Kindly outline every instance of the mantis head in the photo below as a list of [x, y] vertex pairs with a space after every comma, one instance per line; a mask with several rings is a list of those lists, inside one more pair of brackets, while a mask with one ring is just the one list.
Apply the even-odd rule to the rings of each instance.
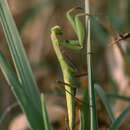
[[62, 32], [60, 26], [57, 25], [55, 26], [50, 30], [56, 33], [56, 35], [62, 35]]

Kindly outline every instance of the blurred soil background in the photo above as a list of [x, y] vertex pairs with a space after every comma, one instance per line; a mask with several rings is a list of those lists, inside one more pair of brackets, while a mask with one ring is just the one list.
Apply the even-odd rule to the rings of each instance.
[[[44, 92], [46, 95], [46, 101], [49, 115], [53, 129], [54, 130], [66, 130], [67, 125], [67, 121], [65, 122], [67, 116], [66, 111], [66, 105], [63, 86], [56, 83], [56, 80], [62, 80], [62, 74], [59, 63], [53, 50], [52, 45], [50, 38], [50, 31], [53, 26], [58, 25], [63, 29], [63, 35], [59, 38], [64, 39], [77, 39], [77, 38], [72, 28], [65, 15], [67, 11], [73, 7], [81, 6], [83, 9], [78, 11], [74, 14], [84, 11], [84, 2], [83, 0], [19, 0], [8, 0], [9, 6], [16, 22], [18, 28], [29, 60], [38, 85], [40, 92]], [[130, 31], [130, 0], [121, 1], [123, 0], [91, 0], [92, 24], [92, 31], [93, 55], [95, 82], [102, 86], [105, 92], [110, 93], [118, 93], [125, 96], [130, 96], [130, 73], [127, 71], [130, 71], [129, 67], [130, 59], [130, 39], [121, 42], [119, 47], [118, 45], [109, 46], [115, 38], [119, 36], [119, 34], [123, 34]], [[19, 107], [17, 106], [10, 111], [0, 126], [0, 130], [24, 130], [28, 128], [28, 124], [25, 117], [22, 113]], [[86, 56], [85, 49], [78, 52], [64, 48], [61, 48], [64, 55], [69, 63], [72, 62], [76, 67], [78, 71], [78, 74], [87, 72], [86, 65]], [[0, 115], [12, 104], [16, 102], [16, 100], [11, 90], [0, 71]], [[100, 130], [106, 130], [111, 123], [106, 111], [99, 97], [97, 97], [97, 112]], [[128, 103], [119, 100], [115, 100], [110, 98], [111, 105], [116, 117], [128, 106]], [[9, 52], [3, 32], [1, 24], [0, 26], [0, 48], [4, 53], [9, 60], [12, 65], [12, 61]], [[78, 78], [80, 89], [84, 90], [87, 85], [87, 76]], [[130, 115], [123, 124], [120, 129], [123, 130], [130, 130]], [[125, 56], [126, 60], [121, 56], [120, 46]], [[78, 98], [82, 99], [82, 94], [77, 94]], [[84, 18], [81, 18], [83, 23], [84, 23]], [[71, 58], [71, 62], [67, 57]]]

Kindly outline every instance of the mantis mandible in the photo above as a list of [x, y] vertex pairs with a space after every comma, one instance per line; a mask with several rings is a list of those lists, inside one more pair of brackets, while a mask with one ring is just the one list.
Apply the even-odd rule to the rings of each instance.
[[[75, 101], [74, 97], [76, 93], [76, 83], [75, 85], [74, 75], [76, 74], [76, 70], [69, 65], [68, 65], [63, 56], [60, 50], [60, 46], [64, 46], [68, 48], [76, 50], [80, 50], [84, 48], [84, 41], [85, 31], [84, 27], [81, 22], [80, 19], [81, 16], [89, 15], [84, 13], [79, 13], [73, 18], [71, 15], [72, 12], [78, 9], [80, 9], [80, 7], [75, 7], [77, 8], [73, 8], [68, 11], [67, 12], [66, 14], [67, 18], [71, 24], [78, 38], [78, 40], [59, 40], [57, 37], [57, 35], [61, 35], [62, 33], [61, 28], [58, 26], [54, 26], [51, 30], [51, 38], [53, 45], [54, 50], [56, 54], [62, 70], [64, 81], [67, 84], [71, 84], [69, 85], [75, 86], [75, 88], [72, 88], [67, 85], [65, 85], [65, 89], [69, 92], [66, 92], [66, 99], [67, 103], [68, 115], [69, 129], [72, 130], [74, 129], [75, 123], [75, 105]], [[67, 93], [70, 92], [71, 94]]]

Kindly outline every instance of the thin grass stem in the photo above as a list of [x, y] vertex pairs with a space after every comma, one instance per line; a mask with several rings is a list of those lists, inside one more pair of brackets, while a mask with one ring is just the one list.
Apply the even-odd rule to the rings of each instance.
[[[91, 31], [90, 30], [91, 22], [89, 18], [89, 17], [86, 16], [86, 26], [88, 35], [87, 40], [87, 53], [88, 53], [87, 57], [87, 61], [88, 75], [88, 89], [89, 97], [90, 115], [90, 130], [98, 130], [98, 126], [96, 114], [96, 106], [95, 99], [94, 84], [93, 70], [92, 57], [92, 56], [90, 52], [92, 51], [91, 47], [92, 47], [90, 39], [91, 33], [90, 35]], [[89, 4], [89, 0], [86, 0], [85, 3], [85, 13], [91, 14], [90, 13]]]

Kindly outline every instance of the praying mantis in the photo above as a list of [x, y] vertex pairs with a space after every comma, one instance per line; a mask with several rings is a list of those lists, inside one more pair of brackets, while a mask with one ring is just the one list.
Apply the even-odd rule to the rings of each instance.
[[[66, 97], [68, 113], [68, 119], [69, 129], [72, 130], [74, 129], [75, 125], [75, 107], [75, 101], [74, 97], [76, 93], [76, 84], [74, 78], [75, 73], [76, 75], [76, 70], [69, 65], [68, 64], [65, 60], [60, 50], [60, 46], [62, 46], [75, 50], [82, 50], [84, 48], [84, 44], [85, 30], [83, 25], [80, 20], [80, 17], [87, 15], [89, 16], [89, 14], [81, 13], [76, 14], [74, 18], [71, 15], [72, 12], [78, 9], [82, 9], [79, 7], [75, 7], [77, 8], [73, 8], [68, 11], [67, 12], [66, 14], [67, 18], [71, 24], [73, 29], [76, 34], [78, 38], [78, 40], [59, 40], [57, 36], [62, 34], [62, 31], [60, 27], [58, 26], [54, 26], [51, 30], [51, 38], [53, 47], [59, 62], [62, 70], [64, 82], [66, 83], [65, 85], [66, 93]], [[67, 84], [74, 86], [75, 87], [69, 87]], [[69, 94], [70, 93], [72, 94]]]

